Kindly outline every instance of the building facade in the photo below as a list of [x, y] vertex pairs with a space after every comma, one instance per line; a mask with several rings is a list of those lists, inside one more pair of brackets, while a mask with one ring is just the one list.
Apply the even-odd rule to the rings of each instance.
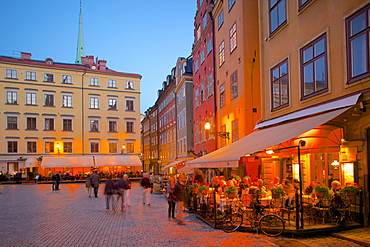
[[43, 61], [31, 59], [31, 53], [21, 53], [21, 58], [8, 57], [0, 56], [0, 63], [1, 93], [4, 97], [1, 124], [4, 128], [0, 135], [0, 139], [3, 144], [0, 148], [1, 161], [0, 166], [0, 172], [11, 174], [21, 173], [24, 178], [32, 178], [32, 174], [38, 173], [47, 176], [53, 172], [60, 171], [75, 174], [90, 172], [90, 167], [95, 166], [105, 172], [126, 171], [141, 169], [139, 156], [140, 152], [140, 83], [141, 75], [117, 72], [108, 68], [105, 61], [96, 59], [92, 56], [82, 57], [82, 64], [56, 63], [50, 57]]

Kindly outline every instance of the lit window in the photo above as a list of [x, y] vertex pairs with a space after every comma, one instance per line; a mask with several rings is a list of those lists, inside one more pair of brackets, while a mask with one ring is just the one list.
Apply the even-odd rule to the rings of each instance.
[[90, 145], [91, 153], [99, 153], [99, 143], [97, 142], [91, 142]]
[[45, 153], [53, 153], [54, 151], [54, 142], [45, 142]]
[[63, 142], [63, 152], [66, 153], [72, 153], [72, 142]]
[[224, 41], [222, 41], [219, 47], [219, 66], [220, 66], [225, 62], [225, 58]]

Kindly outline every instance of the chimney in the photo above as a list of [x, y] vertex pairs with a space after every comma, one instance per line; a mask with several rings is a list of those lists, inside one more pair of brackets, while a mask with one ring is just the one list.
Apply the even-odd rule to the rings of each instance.
[[26, 59], [30, 60], [31, 58], [31, 53], [23, 52], [21, 52], [21, 57], [22, 59]]
[[99, 70], [104, 70], [105, 72], [106, 68], [106, 65], [107, 61], [103, 60], [99, 60], [98, 63]]
[[81, 57], [81, 60], [83, 65], [87, 65], [92, 66], [94, 63], [94, 56], [88, 56], [84, 57]]

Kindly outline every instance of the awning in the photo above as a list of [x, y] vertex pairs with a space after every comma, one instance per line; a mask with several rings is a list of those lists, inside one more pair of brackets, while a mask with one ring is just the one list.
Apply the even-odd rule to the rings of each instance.
[[255, 129], [265, 127], [279, 123], [285, 122], [285, 121], [297, 119], [303, 117], [307, 117], [318, 113], [322, 113], [328, 111], [333, 110], [355, 105], [357, 102], [361, 94], [357, 94], [352, 96], [338, 100], [323, 104], [313, 107], [305, 109], [286, 115], [279, 117], [260, 123], [255, 126]]
[[164, 170], [168, 168], [173, 167], [179, 163], [183, 161], [179, 160], [177, 161], [175, 161], [170, 163], [162, 168], [162, 170]]
[[60, 157], [56, 156], [43, 156], [41, 167], [90, 167], [94, 166], [94, 159], [96, 166], [142, 166], [140, 159], [138, 155], [129, 155], [123, 154], [121, 155], [67, 155], [63, 157], [60, 154]]
[[247, 154], [251, 154], [265, 149], [269, 147], [274, 146], [302, 134], [309, 130], [321, 125], [322, 125], [330, 120], [348, 110], [350, 107], [332, 111], [311, 117], [302, 119], [292, 122], [256, 131], [241, 139], [227, 146], [201, 157], [187, 163], [188, 169], [196, 167], [201, 168], [212, 168], [233, 167], [237, 167], [239, 158]]
[[37, 159], [35, 158], [27, 158], [27, 160], [25, 162], [24, 167], [26, 168], [33, 167], [37, 167], [39, 163]]

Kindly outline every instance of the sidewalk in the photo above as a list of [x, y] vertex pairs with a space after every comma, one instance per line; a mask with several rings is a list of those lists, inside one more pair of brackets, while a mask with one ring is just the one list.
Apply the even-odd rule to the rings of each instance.
[[368, 246], [370, 247], [370, 228], [360, 228], [358, 229], [354, 229], [340, 232], [336, 233], [333, 233], [332, 236], [356, 243], [364, 246]]

